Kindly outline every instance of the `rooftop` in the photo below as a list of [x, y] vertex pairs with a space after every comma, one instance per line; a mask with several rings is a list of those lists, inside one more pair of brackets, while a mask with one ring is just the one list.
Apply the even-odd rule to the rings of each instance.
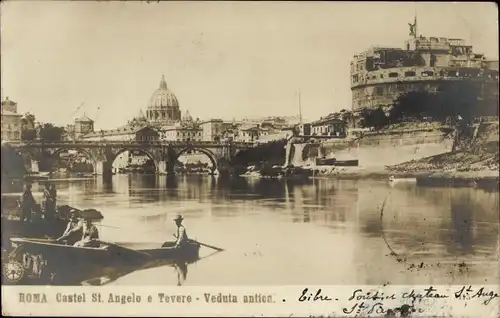
[[148, 128], [156, 131], [155, 129], [151, 127], [146, 125], [147, 126], [127, 126], [109, 130], [102, 130], [89, 133], [84, 136], [84, 138], [94, 137], [109, 136], [114, 136], [125, 135], [134, 134], [146, 128]]
[[17, 103], [9, 99], [8, 95], [3, 102], [2, 100], [2, 103], [0, 104], [5, 105], [17, 105]]
[[1, 115], [4, 116], [4, 115], [7, 116], [15, 116], [22, 117], [23, 115], [18, 113], [2, 109], [1, 111]]
[[94, 121], [88, 117], [84, 114], [84, 115], [75, 119], [75, 122], [80, 122], [93, 123]]

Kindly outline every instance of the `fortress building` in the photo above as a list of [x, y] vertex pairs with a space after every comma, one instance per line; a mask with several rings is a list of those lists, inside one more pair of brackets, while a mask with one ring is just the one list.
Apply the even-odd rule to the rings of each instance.
[[472, 46], [467, 44], [461, 39], [429, 37], [417, 36], [417, 23], [416, 18], [414, 23], [410, 25], [410, 39], [405, 42], [405, 48], [373, 47], [360, 54], [356, 54], [351, 64], [351, 74], [352, 108], [354, 112], [364, 108], [374, 108], [391, 106], [393, 102], [400, 94], [411, 91], [422, 90], [435, 92], [445, 85], [452, 85], [457, 82], [468, 81], [479, 88], [480, 94], [477, 113], [481, 116], [498, 116], [498, 78], [499, 72], [498, 61], [487, 60], [484, 54], [475, 53]]

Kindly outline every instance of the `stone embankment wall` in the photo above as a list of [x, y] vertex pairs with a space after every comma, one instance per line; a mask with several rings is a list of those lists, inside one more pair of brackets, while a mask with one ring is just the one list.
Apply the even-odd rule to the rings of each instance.
[[422, 158], [452, 151], [454, 140], [454, 134], [452, 129], [421, 129], [419, 130], [406, 130], [365, 133], [362, 137], [339, 140], [332, 140], [314, 144], [309, 143], [305, 144], [294, 144], [291, 150], [290, 163], [296, 166], [303, 166], [309, 164], [313, 164], [316, 158], [335, 158], [338, 160], [359, 160], [359, 165], [363, 167], [382, 167]]

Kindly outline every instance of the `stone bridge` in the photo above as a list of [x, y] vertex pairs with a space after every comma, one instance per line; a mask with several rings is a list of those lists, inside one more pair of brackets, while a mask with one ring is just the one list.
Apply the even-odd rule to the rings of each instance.
[[9, 142], [10, 146], [25, 158], [28, 157], [34, 167], [40, 159], [43, 152], [52, 157], [58, 157], [60, 153], [70, 150], [74, 150], [84, 154], [91, 160], [94, 174], [105, 175], [112, 173], [112, 165], [115, 159], [122, 153], [126, 151], [137, 151], [143, 153], [147, 156], [154, 162], [156, 173], [161, 174], [169, 174], [174, 173], [174, 166], [180, 156], [185, 153], [192, 151], [197, 151], [207, 155], [212, 163], [212, 172], [219, 171], [227, 171], [231, 164], [233, 158], [239, 151], [248, 149], [254, 147], [255, 143], [237, 142], [202, 142], [198, 141], [188, 142], [145, 141], [141, 142], [137, 141], [76, 141], [46, 142], [35, 141], [31, 142]]

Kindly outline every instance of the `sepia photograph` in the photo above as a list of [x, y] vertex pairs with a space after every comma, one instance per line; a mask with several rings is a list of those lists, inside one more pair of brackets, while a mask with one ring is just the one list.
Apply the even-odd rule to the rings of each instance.
[[[176, 290], [186, 287], [302, 286], [294, 292], [300, 302], [336, 299], [308, 286], [424, 286], [428, 298], [434, 286], [456, 286], [453, 299], [460, 299], [471, 286], [495, 286], [497, 292], [481, 289], [474, 295], [493, 299], [483, 306], [499, 307], [499, 106], [498, 7], [495, 3], [409, 2], [319, 2], [73, 1], [1, 1], [1, 165], [2, 287], [38, 288], [35, 286], [113, 288], [161, 287]], [[383, 316], [408, 316], [416, 311], [415, 303], [377, 312]], [[286, 302], [266, 295], [245, 296], [245, 303]], [[32, 293], [14, 296], [19, 303], [38, 302]], [[339, 315], [352, 316], [357, 305]], [[58, 294], [57, 303], [71, 299]], [[233, 302], [231, 296], [223, 296], [221, 302]]]

